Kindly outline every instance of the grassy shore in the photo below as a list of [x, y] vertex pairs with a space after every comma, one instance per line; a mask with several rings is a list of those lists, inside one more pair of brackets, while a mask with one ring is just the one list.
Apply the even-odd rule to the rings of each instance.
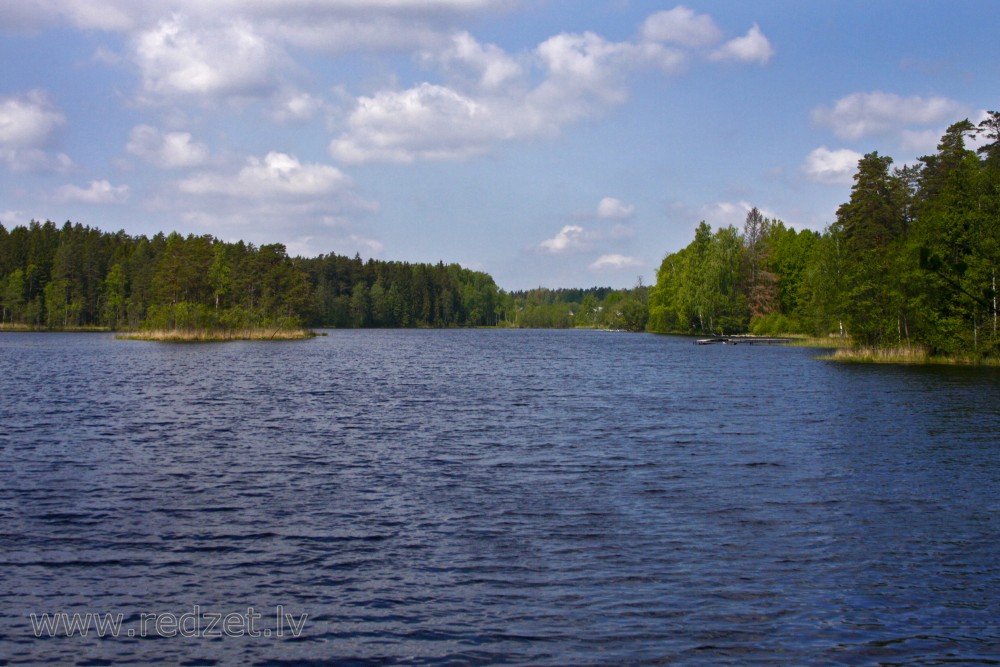
[[212, 330], [203, 329], [199, 330], [146, 330], [120, 333], [115, 337], [122, 340], [131, 340], [173, 342], [218, 342], [248, 340], [290, 340], [310, 338], [314, 337], [318, 334], [306, 329], [279, 329], [255, 328], [254, 329]]
[[851, 337], [829, 336], [825, 337], [811, 336], [804, 336], [800, 334], [786, 334], [778, 337], [785, 338], [789, 338], [792, 340], [787, 345], [795, 347], [822, 348], [832, 348], [843, 349], [850, 348], [853, 343]]
[[823, 360], [853, 363], [945, 365], [966, 365], [1000, 367], [1000, 359], [965, 356], [948, 356], [932, 355], [924, 348], [916, 346], [891, 348], [881, 348], [863, 347], [839, 349], [830, 355], [819, 358]]

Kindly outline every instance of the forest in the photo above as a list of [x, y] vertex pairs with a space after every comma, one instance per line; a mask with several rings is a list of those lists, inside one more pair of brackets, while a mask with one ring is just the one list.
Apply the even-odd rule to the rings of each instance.
[[606, 288], [550, 290], [545, 288], [509, 293], [499, 289], [490, 275], [441, 262], [434, 264], [375, 260], [329, 254], [311, 258], [289, 257], [283, 244], [227, 243], [212, 237], [161, 233], [151, 237], [105, 232], [68, 221], [60, 227], [51, 221], [6, 229], [0, 224], [0, 327], [61, 330], [102, 329], [121, 331], [229, 330], [310, 327], [342, 328], [495, 326], [537, 328], [584, 327], [645, 330], [647, 315], [644, 286], [629, 291]]
[[[849, 199], [838, 208], [835, 221], [822, 233], [792, 230], [779, 220], [765, 218], [756, 207], [748, 212], [742, 231], [730, 226], [714, 230], [702, 221], [688, 247], [664, 257], [649, 296], [649, 330], [661, 332], [841, 335], [850, 337], [856, 346], [875, 348], [919, 347], [937, 355], [983, 358], [1000, 356], [996, 275], [1000, 257], [1000, 113], [993, 111], [977, 126], [965, 119], [948, 127], [934, 154], [921, 157], [917, 164], [893, 168], [893, 158], [872, 152], [860, 159]], [[974, 137], [983, 145], [973, 151], [967, 144]]]
[[499, 291], [489, 275], [441, 263], [434, 265], [354, 259], [332, 254], [306, 259], [289, 257], [283, 244], [226, 243], [210, 236], [158, 234], [151, 238], [102, 231], [68, 221], [61, 227], [49, 221], [7, 230], [0, 225], [0, 324], [53, 329], [103, 328], [114, 330], [252, 329], [273, 327], [468, 326], [495, 324]]
[[525, 328], [598, 328], [638, 332], [646, 329], [648, 318], [648, 289], [641, 282], [635, 288], [615, 290], [608, 287], [599, 287], [584, 289], [556, 289], [540, 288], [501, 294], [501, 322], [506, 326]]

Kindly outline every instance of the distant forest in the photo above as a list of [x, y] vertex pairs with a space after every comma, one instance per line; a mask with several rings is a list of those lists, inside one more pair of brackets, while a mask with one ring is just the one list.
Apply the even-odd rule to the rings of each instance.
[[[649, 297], [649, 330], [659, 332], [776, 334], [798, 332], [824, 336], [833, 333], [849, 335], [856, 345], [883, 348], [919, 345], [935, 354], [985, 356], [999, 355], [997, 269], [1000, 264], [1000, 113], [992, 112], [976, 127], [967, 119], [949, 126], [933, 155], [921, 157], [918, 164], [893, 169], [891, 158], [872, 151], [860, 160], [849, 200], [838, 208], [835, 222], [822, 233], [789, 229], [779, 220], [767, 219], [755, 208], [748, 213], [742, 232], [731, 226], [713, 230], [702, 221], [688, 247], [664, 257]], [[968, 148], [965, 141], [974, 135], [985, 141], [976, 152]]]
[[[224, 242], [212, 237], [161, 233], [151, 237], [112, 233], [68, 222], [60, 227], [51, 221], [6, 229], [0, 224], [0, 321], [1, 325], [53, 329], [106, 328], [114, 330], [192, 330], [315, 327], [359, 328], [388, 327], [518, 326], [522, 327], [625, 326], [620, 312], [629, 290], [537, 290], [515, 293], [502, 292], [488, 274], [441, 262], [435, 264], [383, 261], [330, 254], [312, 258], [290, 258], [282, 244], [260, 245]], [[642, 317], [631, 328], [645, 328], [645, 308]]]
[[[275, 327], [422, 327], [501, 326], [548, 328], [587, 327], [693, 334], [777, 334], [846, 335], [859, 345], [881, 348], [916, 345], [944, 355], [1000, 356], [997, 268], [1000, 263], [1000, 113], [992, 112], [977, 126], [966, 120], [950, 125], [933, 155], [923, 156], [917, 164], [894, 168], [892, 158], [871, 152], [860, 160], [849, 200], [838, 208], [835, 222], [822, 233], [795, 230], [753, 208], [740, 231], [731, 225], [714, 230], [702, 220], [690, 245], [663, 258], [653, 287], [570, 289], [500, 290], [488, 274], [452, 264], [405, 263], [326, 254], [313, 258], [289, 258], [284, 246], [224, 242], [212, 237], [161, 233], [150, 237], [105, 232], [79, 224], [32, 223], [9, 230], [0, 225], [0, 325], [57, 329], [96, 327], [113, 329], [229, 329]], [[966, 147], [971, 136], [982, 144], [976, 151]]]

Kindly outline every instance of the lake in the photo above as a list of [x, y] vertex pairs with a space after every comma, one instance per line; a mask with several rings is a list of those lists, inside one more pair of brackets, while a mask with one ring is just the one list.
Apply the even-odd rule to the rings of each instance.
[[119, 341], [105, 334], [2, 334], [0, 345], [0, 664], [187, 664], [877, 665], [1000, 664], [1000, 374], [994, 369], [843, 365], [815, 360], [816, 349], [752, 346], [696, 346], [687, 338], [589, 331], [448, 330], [333, 331], [313, 341], [177, 344]]

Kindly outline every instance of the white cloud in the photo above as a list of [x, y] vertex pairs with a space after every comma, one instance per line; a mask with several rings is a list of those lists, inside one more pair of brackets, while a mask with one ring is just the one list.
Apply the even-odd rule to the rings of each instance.
[[941, 96], [926, 98], [915, 96], [905, 98], [895, 94], [875, 91], [870, 93], [854, 93], [838, 100], [831, 109], [822, 107], [813, 110], [812, 119], [818, 125], [830, 127], [837, 137], [848, 140], [857, 140], [864, 137], [902, 129], [907, 126], [937, 124], [950, 121], [961, 114], [962, 108], [959, 103]]
[[43, 150], [51, 144], [57, 130], [66, 124], [66, 118], [52, 103], [42, 90], [34, 90], [22, 95], [0, 97], [0, 161], [7, 163], [10, 168], [17, 170], [66, 167], [70, 159], [63, 154], [52, 158]]
[[358, 197], [351, 178], [335, 167], [319, 163], [303, 162], [293, 155], [280, 152], [271, 152], [262, 157], [249, 157], [238, 167], [207, 169], [183, 179], [162, 196], [159, 207], [191, 229], [211, 230], [223, 237], [261, 243], [284, 239], [296, 242], [295, 252], [312, 255], [331, 252], [377, 254], [382, 246], [364, 228], [363, 220], [378, 209], [378, 204]]
[[128, 200], [130, 192], [128, 185], [112, 186], [108, 180], [93, 180], [86, 189], [75, 185], [67, 185], [60, 188], [58, 192], [60, 199], [66, 201], [87, 204], [121, 204]]
[[330, 53], [388, 51], [398, 52], [427, 47], [447, 40], [450, 26], [456, 18], [508, 9], [506, 0], [215, 0], [143, 0], [37, 0], [33, 2], [0, 2], [0, 30], [12, 31], [35, 30], [48, 25], [70, 25], [78, 28], [118, 32], [134, 36], [166, 17], [181, 15], [190, 18], [191, 25], [208, 26], [236, 20], [252, 24], [263, 34], [283, 43], [306, 49]]
[[688, 47], [707, 46], [718, 42], [721, 38], [721, 32], [711, 17], [707, 15], [699, 15], [685, 7], [679, 6], [671, 10], [658, 12], [648, 17], [641, 28], [642, 38], [648, 41], [673, 43]]
[[249, 158], [244, 166], [236, 175], [205, 172], [181, 181], [178, 187], [183, 193], [197, 195], [219, 195], [247, 199], [263, 199], [275, 197], [302, 198], [321, 197], [346, 189], [351, 185], [350, 178], [334, 167], [315, 163], [303, 164], [295, 157], [284, 153], [270, 152], [263, 159]]
[[774, 54], [775, 50], [768, 39], [762, 32], [757, 24], [754, 24], [746, 35], [731, 40], [712, 53], [711, 59], [721, 61], [755, 62], [762, 64], [766, 64]]
[[628, 69], [643, 60], [647, 53], [630, 43], [611, 42], [593, 33], [588, 32], [581, 34], [563, 33], [550, 38], [538, 46], [535, 52], [548, 78], [534, 91], [533, 96], [548, 113], [557, 113], [562, 105], [566, 105], [560, 114], [570, 120], [588, 115], [595, 104], [600, 107], [622, 104], [628, 97], [622, 76]]
[[295, 122], [304, 122], [310, 120], [324, 105], [323, 101], [307, 93], [298, 91], [286, 94], [284, 98], [279, 100], [277, 108], [272, 115], [275, 120], [282, 123]]
[[627, 219], [633, 216], [635, 209], [634, 205], [626, 205], [616, 198], [606, 197], [599, 202], [597, 209], [597, 216], [602, 219], [609, 220], [622, 220]]
[[900, 147], [909, 154], [924, 155], [936, 152], [937, 145], [945, 130], [927, 129], [929, 130], [904, 130], [900, 132]]
[[578, 225], [565, 225], [553, 238], [542, 241], [538, 247], [550, 253], [558, 253], [582, 250], [586, 248], [587, 233], [584, 228]]
[[613, 270], [620, 270], [624, 269], [637, 268], [643, 265], [642, 261], [637, 258], [618, 254], [604, 254], [588, 266], [592, 271]]
[[824, 146], [814, 150], [808, 155], [802, 168], [803, 172], [808, 179], [816, 182], [837, 185], [850, 184], [853, 180], [853, 176], [857, 168], [858, 162], [863, 156], [859, 153], [848, 149], [830, 150]]
[[510, 82], [521, 78], [525, 72], [521, 64], [496, 45], [482, 45], [470, 34], [463, 31], [452, 36], [450, 45], [439, 52], [426, 51], [421, 55], [424, 61], [430, 63], [438, 63], [448, 71], [468, 72], [474, 77], [477, 85], [486, 90], [495, 90]]
[[275, 92], [279, 83], [279, 73], [287, 64], [287, 58], [281, 49], [261, 36], [252, 24], [242, 21], [204, 27], [179, 14], [159, 22], [156, 27], [137, 34], [132, 45], [134, 56], [142, 74], [143, 101], [150, 103], [168, 103], [179, 97], [211, 103], [226, 97], [265, 97]]
[[198, 166], [206, 161], [209, 155], [208, 149], [204, 144], [192, 141], [192, 134], [184, 132], [171, 132], [164, 134], [155, 128], [147, 125], [140, 125], [133, 128], [130, 134], [130, 139], [126, 147], [127, 152], [159, 167], [170, 169]]
[[489, 101], [472, 99], [446, 87], [426, 83], [402, 92], [384, 91], [372, 97], [362, 97], [347, 120], [348, 131], [331, 142], [329, 149], [332, 156], [347, 163], [374, 161], [408, 163], [420, 159], [461, 159], [486, 152], [493, 141], [515, 134], [514, 127], [508, 125], [503, 114], [491, 107]]
[[561, 33], [543, 41], [524, 59], [515, 58], [493, 45], [481, 45], [468, 33], [457, 33], [438, 51], [424, 50], [422, 62], [440, 65], [446, 74], [458, 75], [458, 81], [446, 84], [425, 82], [402, 90], [389, 89], [358, 97], [346, 118], [343, 131], [330, 142], [329, 151], [334, 158], [349, 163], [382, 162], [409, 163], [419, 160], [462, 159], [486, 153], [498, 142], [557, 134], [565, 124], [600, 114], [627, 101], [629, 75], [638, 69], [654, 67], [672, 73], [684, 62], [685, 54], [651, 38], [701, 42], [710, 37], [704, 18], [682, 13], [675, 21], [689, 24], [688, 31], [662, 17], [643, 27], [649, 39], [614, 42], [593, 33]]

